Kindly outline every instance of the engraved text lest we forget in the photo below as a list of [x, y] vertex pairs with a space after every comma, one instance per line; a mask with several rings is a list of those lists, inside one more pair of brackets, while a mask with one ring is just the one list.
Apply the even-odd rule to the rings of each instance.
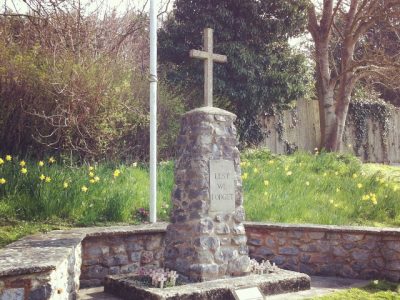
[[235, 209], [235, 173], [233, 161], [225, 160], [210, 160], [210, 212], [219, 212], [232, 213]]

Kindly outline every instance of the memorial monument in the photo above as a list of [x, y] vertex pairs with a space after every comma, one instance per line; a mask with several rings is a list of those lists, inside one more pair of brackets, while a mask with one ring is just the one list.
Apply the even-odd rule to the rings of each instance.
[[175, 163], [175, 184], [172, 196], [173, 207], [172, 211], [171, 222], [167, 229], [165, 249], [165, 267], [175, 270], [194, 281], [203, 281], [230, 276], [246, 275], [250, 270], [250, 259], [248, 255], [247, 241], [243, 224], [244, 218], [242, 183], [240, 165], [240, 154], [237, 146], [236, 129], [234, 123], [236, 116], [228, 111], [213, 107], [213, 61], [223, 63], [228, 61], [226, 56], [213, 53], [213, 30], [208, 28], [204, 30], [204, 51], [190, 50], [190, 56], [204, 60], [204, 90], [205, 106], [188, 112], [182, 117], [180, 134], [177, 142], [178, 146], [177, 157]]
[[[178, 149], [175, 164], [175, 183], [172, 194], [172, 205], [171, 222], [166, 229], [163, 270], [146, 270], [147, 277], [144, 281], [140, 271], [129, 274], [107, 276], [105, 283], [105, 291], [128, 300], [154, 299], [161, 300], [193, 299], [200, 300], [214, 299], [219, 300], [255, 300], [264, 299], [262, 294], [273, 294], [301, 290], [310, 288], [310, 279], [308, 275], [280, 269], [268, 262], [258, 262], [249, 258], [248, 254], [247, 239], [243, 222], [245, 217], [240, 164], [240, 154], [237, 146], [236, 129], [234, 123], [236, 116], [229, 112], [212, 106], [213, 86], [213, 62], [227, 63], [227, 56], [213, 53], [213, 30], [208, 28], [204, 30], [204, 51], [190, 50], [190, 57], [203, 59], [205, 76], [204, 89], [205, 106], [185, 113], [182, 118], [180, 131], [177, 141]], [[174, 284], [170, 286], [166, 277], [172, 272]], [[147, 284], [148, 278], [150, 273], [152, 285]], [[174, 287], [176, 279], [181, 282]]]

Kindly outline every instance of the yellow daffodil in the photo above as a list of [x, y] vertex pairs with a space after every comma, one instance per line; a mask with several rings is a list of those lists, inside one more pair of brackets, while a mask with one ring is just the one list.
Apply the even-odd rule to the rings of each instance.
[[254, 173], [258, 173], [258, 169], [256, 168], [254, 168], [253, 171]]
[[10, 155], [6, 155], [5, 159], [7, 160], [5, 161], [11, 161], [12, 160], [12, 156]]
[[25, 167], [26, 166], [26, 162], [23, 160], [18, 164], [22, 167]]
[[89, 181], [92, 185], [93, 184], [96, 182], [94, 179], [90, 179]]
[[311, 184], [309, 183], [311, 182], [307, 181], [304, 183], [308, 186]]
[[68, 182], [64, 182], [63, 184], [63, 188], [66, 189], [70, 186], [69, 185]]
[[95, 182], [99, 182], [100, 180], [99, 176], [95, 176], [94, 178]]
[[358, 177], [358, 176], [355, 172], [352, 176], [353, 179], [354, 177], [354, 179]]
[[94, 169], [94, 167], [93, 166], [89, 166], [88, 170], [89, 168], [89, 171], [93, 171]]
[[138, 162], [134, 162], [133, 164], [132, 162], [132, 167], [136, 168], [138, 164], [136, 163]]
[[242, 173], [242, 179], [245, 180], [248, 178], [248, 173], [244, 173], [243, 175]]
[[285, 166], [285, 171], [289, 171], [289, 166]]
[[7, 182], [5, 178], [0, 178], [0, 184], [3, 185]]
[[1, 157], [0, 160], [0, 165], [4, 164], [4, 161]]
[[293, 174], [292, 171], [288, 171], [286, 174], [287, 176], [291, 176]]
[[46, 177], [45, 180], [45, 182], [49, 183], [50, 181], [51, 183], [51, 177]]
[[56, 162], [57, 161], [53, 158], [55, 157], [50, 157], [49, 159], [49, 163], [52, 164]]
[[362, 183], [358, 183], [357, 186], [357, 188], [361, 189], [363, 186], [363, 184]]
[[373, 199], [371, 200], [374, 205], [377, 205], [377, 200], [375, 199]]
[[41, 179], [39, 180], [43, 180], [42, 181], [46, 179], [46, 176], [43, 174], [41, 174], [39, 178]]
[[331, 198], [329, 201], [332, 205], [334, 202]]
[[370, 199], [370, 195], [363, 195], [362, 198], [363, 201], [366, 201]]
[[43, 161], [39, 161], [38, 164], [39, 168], [40, 167], [44, 166], [44, 162]]
[[88, 190], [88, 188], [84, 185], [83, 187], [82, 185], [81, 191], [83, 192], [87, 192]]
[[340, 192], [340, 188], [336, 188], [336, 191], [337, 193]]
[[121, 172], [119, 171], [121, 170], [116, 169], [113, 174], [113, 175], [115, 178], [119, 176]]
[[95, 175], [93, 172], [89, 172], [89, 176], [92, 177], [96, 176]]
[[25, 174], [29, 171], [25, 168], [22, 168], [20, 172], [23, 174]]
[[269, 185], [269, 181], [268, 180], [264, 180], [264, 185], [267, 186]]

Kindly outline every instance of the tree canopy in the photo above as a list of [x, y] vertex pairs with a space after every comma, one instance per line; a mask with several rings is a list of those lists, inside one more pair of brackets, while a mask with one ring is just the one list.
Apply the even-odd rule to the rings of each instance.
[[214, 69], [214, 94], [217, 99], [217, 106], [231, 110], [238, 115], [239, 136], [242, 142], [256, 144], [263, 136], [257, 120], [260, 113], [270, 108], [272, 104], [283, 105], [304, 95], [306, 87], [306, 67], [303, 55], [296, 53], [291, 49], [288, 40], [304, 31], [306, 24], [307, 0], [275, 0], [269, 1], [245, 0], [176, 0], [173, 11], [159, 33], [159, 56], [168, 81], [186, 91], [187, 109], [201, 105], [203, 94], [203, 65], [201, 61], [189, 58], [189, 49], [201, 49], [203, 28], [209, 27], [214, 29], [214, 52], [228, 56], [228, 63], [223, 65], [215, 64]]
[[399, 50], [398, 44], [399, 40], [400, 0], [323, 0], [320, 6], [310, 5], [308, 12], [308, 28], [312, 36], [315, 47], [316, 77], [316, 88], [319, 102], [321, 127], [321, 147], [331, 151], [339, 151], [345, 126], [346, 119], [352, 94], [357, 83], [361, 81], [378, 82], [384, 85], [393, 85], [398, 83], [398, 74], [400, 69]]

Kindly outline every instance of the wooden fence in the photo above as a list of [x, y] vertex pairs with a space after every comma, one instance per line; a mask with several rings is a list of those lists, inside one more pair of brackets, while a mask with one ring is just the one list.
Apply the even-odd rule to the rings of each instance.
[[[274, 153], [281, 154], [290, 153], [296, 150], [308, 151], [312, 151], [320, 145], [320, 129], [318, 105], [318, 101], [299, 100], [295, 108], [290, 110], [284, 111], [279, 115], [261, 117], [261, 121], [266, 135], [262, 145], [268, 148]], [[400, 110], [394, 110], [388, 122], [389, 128], [387, 134], [387, 138], [384, 138], [384, 130], [379, 123], [369, 118], [366, 122], [365, 134], [361, 137], [357, 138], [357, 131], [351, 115], [348, 118], [341, 148], [341, 152], [346, 153], [352, 153], [358, 156], [365, 162], [394, 163], [400, 163]]]

